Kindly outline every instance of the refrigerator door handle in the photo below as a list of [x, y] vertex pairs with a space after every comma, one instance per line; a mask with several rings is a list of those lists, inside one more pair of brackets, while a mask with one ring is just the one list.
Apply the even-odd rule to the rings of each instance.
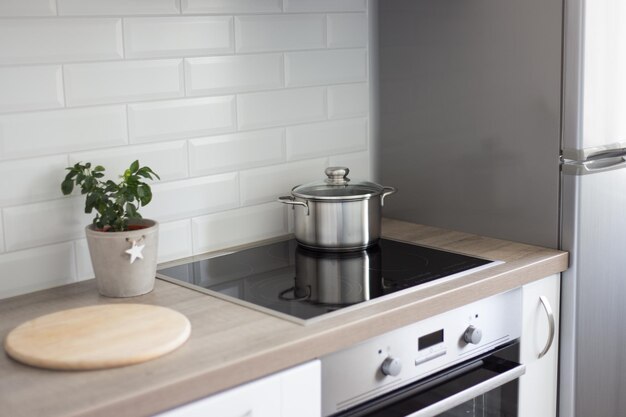
[[546, 313], [548, 319], [549, 329], [549, 334], [547, 342], [543, 350], [538, 354], [538, 359], [542, 358], [549, 350], [551, 347], [554, 339], [555, 333], [555, 320], [553, 312], [549, 302], [546, 296], [540, 296], [540, 301]]
[[615, 170], [626, 167], [626, 156], [620, 156], [611, 158], [599, 159], [581, 162], [565, 162], [562, 166], [562, 173], [568, 175], [585, 175]]

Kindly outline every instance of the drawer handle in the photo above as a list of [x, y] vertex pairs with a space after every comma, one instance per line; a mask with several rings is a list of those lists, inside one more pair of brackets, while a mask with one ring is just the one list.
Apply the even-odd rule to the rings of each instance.
[[555, 333], [555, 320], [553, 312], [547, 297], [543, 296], [540, 296], [540, 301], [545, 311], [548, 318], [549, 328], [549, 336], [546, 344], [543, 350], [539, 353], [538, 358], [541, 358], [548, 352], [552, 345], [554, 339]]

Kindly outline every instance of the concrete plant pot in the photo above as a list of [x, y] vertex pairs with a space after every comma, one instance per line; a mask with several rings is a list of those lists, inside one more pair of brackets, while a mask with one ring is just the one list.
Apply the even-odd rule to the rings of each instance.
[[[159, 226], [156, 221], [147, 219], [140, 219], [133, 222], [128, 226], [143, 227], [138, 229], [120, 232], [110, 232], [96, 231], [93, 224], [86, 227], [86, 236], [98, 290], [101, 295], [109, 297], [132, 297], [148, 293], [154, 289], [157, 262], [158, 240], [158, 230]], [[134, 255], [126, 252], [135, 246]], [[131, 258], [135, 259], [131, 264]]]

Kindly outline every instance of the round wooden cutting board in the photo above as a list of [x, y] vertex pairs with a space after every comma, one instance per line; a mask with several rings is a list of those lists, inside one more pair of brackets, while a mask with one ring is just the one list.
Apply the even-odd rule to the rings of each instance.
[[23, 363], [37, 367], [60, 370], [90, 370], [116, 367], [140, 363], [165, 355], [182, 345], [190, 337], [191, 325], [184, 315], [168, 308], [141, 304], [106, 304], [65, 310], [42, 316], [22, 324], [11, 331], [6, 338], [4, 346], [9, 356]]

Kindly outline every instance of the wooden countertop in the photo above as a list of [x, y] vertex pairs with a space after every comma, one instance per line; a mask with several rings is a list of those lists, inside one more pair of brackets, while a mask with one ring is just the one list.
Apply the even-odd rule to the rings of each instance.
[[292, 366], [346, 347], [368, 338], [442, 312], [522, 285], [566, 269], [568, 264], [568, 253], [560, 251], [386, 219], [383, 223], [383, 236], [506, 262], [500, 265], [390, 299], [350, 312], [305, 326], [281, 319], [160, 280], [152, 293], [130, 299], [112, 299], [99, 296], [92, 280], [16, 297], [0, 301], [0, 336], [3, 340], [11, 329], [23, 322], [44, 314], [70, 308], [97, 304], [130, 302], [167, 306], [185, 314], [192, 324], [192, 333], [188, 342], [175, 352], [144, 364], [99, 371], [48, 371], [19, 364], [4, 354], [0, 355], [0, 415], [13, 417], [28, 416], [142, 416], [149, 415]]

